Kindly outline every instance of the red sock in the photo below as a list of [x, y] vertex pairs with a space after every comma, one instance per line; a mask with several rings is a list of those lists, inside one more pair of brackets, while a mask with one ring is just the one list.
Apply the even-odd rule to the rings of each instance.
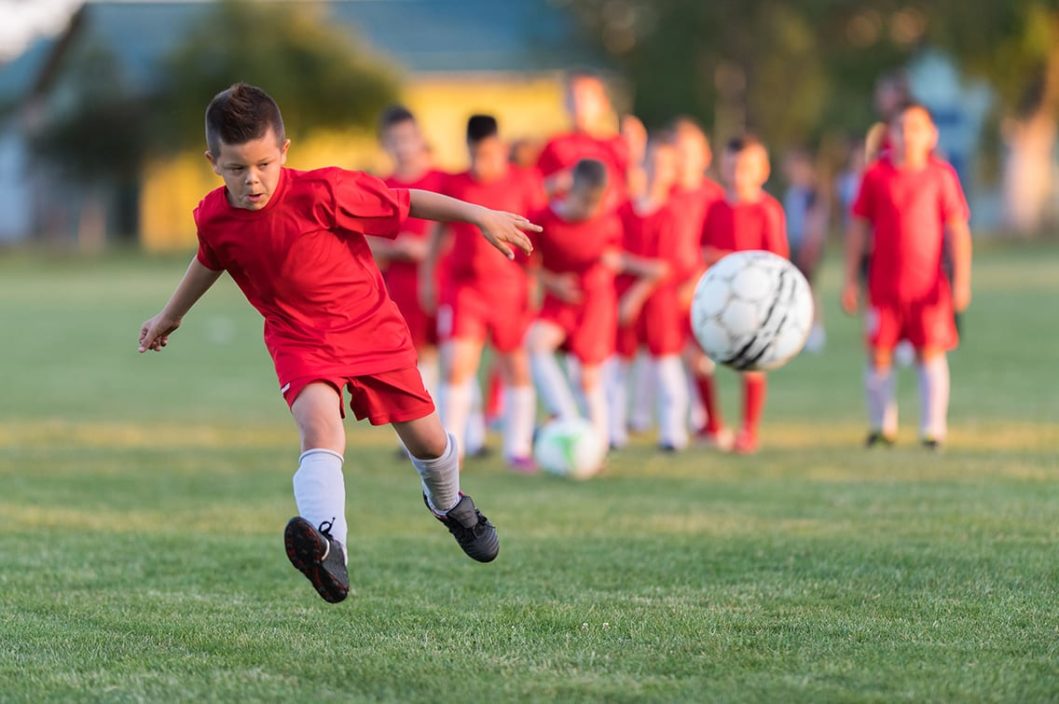
[[713, 375], [703, 376], [695, 375], [694, 379], [706, 414], [706, 423], [703, 429], [709, 433], [715, 433], [720, 431], [723, 426]]
[[766, 377], [762, 374], [752, 373], [754, 374], [744, 374], [743, 378], [744, 386], [744, 429], [755, 436], [763, 411], [766, 395]]

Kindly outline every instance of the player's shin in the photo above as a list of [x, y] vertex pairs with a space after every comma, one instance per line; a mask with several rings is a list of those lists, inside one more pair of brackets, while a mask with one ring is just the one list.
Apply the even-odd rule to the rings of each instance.
[[687, 382], [681, 358], [677, 355], [668, 355], [653, 359], [654, 375], [657, 390], [660, 442], [662, 446], [674, 449], [682, 449], [688, 445], [688, 434], [686, 421], [688, 412], [688, 395]]
[[460, 501], [459, 463], [456, 439], [449, 431], [444, 452], [438, 458], [425, 458], [411, 457], [412, 463], [420, 477], [424, 494], [431, 509], [437, 513], [443, 514], [455, 506]]
[[627, 393], [628, 375], [628, 363], [615, 355], [605, 363], [603, 376], [609, 416], [608, 420], [609, 430], [609, 440], [612, 447], [623, 447], [628, 443], [627, 426], [627, 417], [628, 397]]
[[524, 460], [532, 457], [532, 442], [536, 411], [536, 398], [532, 385], [505, 386], [503, 390], [503, 417], [504, 421], [503, 438], [503, 450], [505, 458], [509, 460]]
[[534, 383], [548, 412], [553, 415], [563, 419], [579, 417], [577, 405], [567, 379], [562, 370], [553, 352], [535, 352], [530, 355], [530, 366]]
[[456, 448], [459, 455], [464, 453], [463, 443], [466, 437], [468, 418], [471, 411], [473, 387], [468, 383], [461, 382], [453, 384], [443, 384], [441, 396], [444, 401], [440, 407], [443, 426], [450, 434], [456, 438]]
[[301, 454], [299, 468], [293, 478], [294, 495], [299, 514], [317, 528], [326, 523], [330, 523], [330, 532], [334, 539], [345, 545], [347, 538], [347, 525], [345, 515], [345, 490], [342, 470], [343, 458], [339, 453], [325, 449], [318, 448], [307, 450]]
[[922, 439], [940, 442], [944, 440], [947, 433], [947, 418], [950, 390], [950, 375], [946, 354], [940, 354], [918, 364], [918, 371], [920, 402], [920, 435]]
[[897, 435], [897, 408], [894, 393], [894, 376], [891, 366], [879, 367], [869, 365], [864, 374], [864, 380], [869, 419], [869, 426], [871, 431], [880, 433], [890, 439]]

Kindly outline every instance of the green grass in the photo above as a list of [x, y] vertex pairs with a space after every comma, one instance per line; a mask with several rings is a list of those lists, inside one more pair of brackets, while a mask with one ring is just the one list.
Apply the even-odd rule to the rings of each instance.
[[[183, 269], [183, 261], [122, 256], [86, 260], [10, 255], [0, 262], [0, 701], [396, 701], [1053, 702], [1059, 700], [1059, 389], [1056, 379], [1059, 253], [1041, 246], [1020, 250], [982, 248], [964, 346], [953, 357], [952, 443], [938, 456], [915, 447], [915, 375], [900, 379], [904, 428], [898, 449], [868, 453], [858, 447], [864, 428], [857, 324], [835, 311], [836, 268], [824, 277], [831, 335], [825, 355], [800, 358], [772, 378], [762, 454], [746, 459], [693, 451], [674, 459], [656, 454], [646, 441], [613, 459], [605, 475], [585, 484], [509, 475], [494, 461], [468, 464], [463, 483], [503, 531], [503, 555], [489, 567], [470, 562], [421, 507], [413, 469], [393, 460], [391, 431], [351, 425], [347, 465], [353, 595], [338, 608], [324, 604], [285, 560], [279, 533], [293, 509], [289, 481], [296, 464], [296, 437], [260, 340], [260, 322], [227, 279], [193, 313], [164, 354], [139, 357], [133, 348], [139, 323], [159, 306]], [[737, 416], [734, 377], [722, 376], [729, 417]]]

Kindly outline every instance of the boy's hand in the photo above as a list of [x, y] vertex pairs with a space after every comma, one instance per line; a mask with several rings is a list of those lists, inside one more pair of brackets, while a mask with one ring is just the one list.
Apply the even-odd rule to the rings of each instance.
[[527, 254], [532, 253], [533, 247], [531, 242], [524, 232], [541, 232], [543, 228], [530, 222], [526, 217], [512, 213], [480, 207], [474, 223], [481, 231], [484, 237], [497, 249], [509, 259], [514, 259], [514, 252], [509, 245], [513, 245]]
[[545, 284], [546, 287], [551, 294], [562, 301], [567, 303], [574, 304], [580, 303], [583, 299], [582, 292], [578, 284], [578, 277], [574, 274], [569, 273], [555, 275], [549, 278]]
[[180, 326], [180, 320], [169, 317], [163, 313], [159, 313], [143, 323], [140, 330], [138, 351], [142, 353], [148, 350], [159, 351], [168, 344], [168, 336]]
[[636, 295], [625, 295], [620, 299], [618, 309], [618, 322], [620, 326], [625, 326], [629, 325], [635, 321], [641, 312], [644, 302], [643, 297]]
[[393, 252], [396, 257], [403, 260], [416, 262], [421, 261], [426, 258], [429, 247], [429, 243], [426, 239], [409, 234], [400, 234], [393, 242]]
[[953, 293], [953, 305], [956, 313], [963, 313], [969, 306], [972, 297], [971, 288], [969, 283], [961, 282], [955, 282]]
[[841, 292], [841, 304], [844, 311], [850, 315], [855, 315], [859, 307], [859, 284], [854, 280], [852, 281], [846, 281]]

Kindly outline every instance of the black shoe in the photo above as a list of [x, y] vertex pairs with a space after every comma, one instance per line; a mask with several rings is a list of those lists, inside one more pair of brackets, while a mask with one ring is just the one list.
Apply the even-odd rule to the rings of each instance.
[[439, 514], [432, 509], [424, 494], [424, 502], [438, 520], [445, 525], [467, 555], [480, 562], [490, 562], [496, 558], [499, 551], [499, 541], [495, 527], [477, 510], [471, 497], [461, 493], [460, 501], [454, 507], [444, 514]]
[[925, 437], [921, 439], [921, 444], [925, 449], [936, 452], [941, 450], [941, 443], [938, 439], [931, 437]]
[[865, 441], [865, 448], [871, 448], [876, 446], [891, 447], [895, 444], [895, 439], [892, 437], [878, 431], [871, 431], [868, 435]]
[[330, 533], [332, 522], [326, 521], [317, 528], [304, 518], [294, 517], [287, 524], [284, 537], [286, 552], [291, 564], [306, 576], [324, 600], [330, 603], [339, 603], [347, 597], [349, 590], [349, 581], [345, 558], [345, 550], [341, 543], [332, 537]]

